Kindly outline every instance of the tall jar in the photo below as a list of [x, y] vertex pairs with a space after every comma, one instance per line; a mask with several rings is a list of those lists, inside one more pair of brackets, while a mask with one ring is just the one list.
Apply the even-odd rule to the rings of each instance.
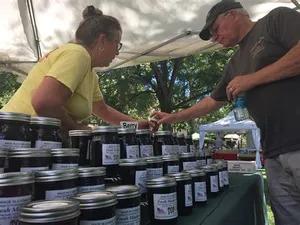
[[65, 169], [72, 168], [78, 168], [79, 162], [79, 149], [75, 148], [58, 148], [56, 149], [51, 149], [52, 161], [52, 169], [55, 170]]
[[185, 141], [187, 145], [187, 152], [196, 152], [196, 149], [192, 139], [192, 136], [190, 135], [186, 135], [185, 140]]
[[139, 146], [138, 141], [136, 135], [135, 129], [131, 128], [119, 128], [118, 131], [119, 136], [120, 140], [120, 145], [121, 153], [120, 158], [123, 159], [132, 159], [139, 158]]
[[69, 144], [71, 148], [78, 148], [79, 150], [79, 166], [89, 166], [90, 160], [90, 144], [92, 137], [92, 131], [90, 130], [70, 130], [69, 133]]
[[154, 133], [154, 154], [155, 156], [168, 155], [172, 155], [176, 154], [174, 150], [174, 146], [173, 139], [171, 131], [156, 131], [158, 132]]
[[163, 165], [163, 174], [165, 175], [171, 173], [178, 173], [179, 171], [179, 160], [178, 156], [172, 155], [164, 155], [163, 157], [162, 155]]
[[184, 153], [188, 152], [187, 145], [187, 143], [186, 143], [184, 134], [177, 134], [177, 138], [179, 147], [179, 152], [177, 153], [181, 154], [179, 153]]
[[159, 156], [155, 156], [153, 157], [149, 157], [145, 158], [147, 165], [147, 175], [146, 180], [157, 178], [163, 176], [163, 161], [161, 157]]
[[106, 167], [80, 167], [79, 169], [78, 167], [79, 181], [78, 191], [79, 193], [90, 192], [101, 191], [105, 189], [105, 183], [104, 181], [106, 173], [105, 168]]
[[140, 152], [140, 157], [149, 157], [154, 155], [153, 148], [153, 143], [151, 137], [151, 133], [149, 129], [139, 129], [141, 130], [136, 130], [137, 139], [139, 144]]
[[218, 195], [219, 191], [219, 181], [218, 170], [216, 167], [209, 165], [202, 167], [206, 174], [206, 178], [207, 192], [208, 197], [214, 197]]
[[193, 197], [193, 201], [194, 205], [199, 206], [204, 205], [207, 201], [207, 194], [206, 175], [204, 171], [202, 170], [188, 170], [190, 171], [185, 171], [187, 172], [191, 175], [192, 179], [193, 187], [192, 185]]
[[192, 170], [197, 168], [197, 163], [195, 153], [187, 152], [189, 153], [181, 153], [179, 156], [179, 161], [180, 171], [187, 170]]

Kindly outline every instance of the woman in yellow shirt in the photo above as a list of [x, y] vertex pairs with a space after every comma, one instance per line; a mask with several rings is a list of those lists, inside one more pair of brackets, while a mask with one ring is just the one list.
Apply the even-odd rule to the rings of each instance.
[[[75, 129], [86, 129], [87, 127], [79, 122], [93, 114], [112, 124], [119, 124], [120, 121], [134, 121], [134, 119], [114, 109], [106, 104], [99, 88], [97, 75], [93, 70], [94, 67], [104, 67], [108, 66], [119, 52], [122, 46], [121, 41], [122, 30], [119, 22], [116, 18], [107, 15], [103, 15], [102, 11], [92, 6], [88, 6], [83, 12], [83, 20], [80, 24], [75, 34], [76, 39], [75, 43], [68, 43], [58, 48], [51, 52], [43, 58], [34, 66], [21, 86], [10, 100], [0, 111], [25, 113], [26, 114], [59, 118], [62, 122], [62, 127], [64, 131]], [[139, 121], [139, 127], [144, 128], [148, 126], [148, 122], [146, 121]]]

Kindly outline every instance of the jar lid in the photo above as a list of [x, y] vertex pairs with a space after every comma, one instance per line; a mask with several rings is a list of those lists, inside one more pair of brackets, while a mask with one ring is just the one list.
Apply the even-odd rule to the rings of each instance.
[[183, 133], [178, 133], [177, 136], [177, 138], [184, 138], [185, 137]]
[[184, 158], [195, 157], [195, 153], [191, 152], [183, 152], [179, 154], [179, 158]]
[[77, 148], [58, 148], [54, 149], [51, 149], [51, 154], [54, 156], [52, 157], [68, 156], [79, 156], [79, 151], [81, 151]]
[[169, 187], [178, 185], [176, 183], [176, 179], [172, 177], [164, 176], [162, 177], [151, 179], [146, 181], [146, 187], [148, 188], [165, 187]]
[[50, 182], [55, 181], [66, 180], [77, 179], [78, 177], [78, 170], [74, 168], [70, 169], [54, 170], [36, 171], [35, 174], [35, 181], [38, 182]]
[[92, 132], [93, 134], [98, 133], [106, 133], [108, 132], [117, 133], [118, 129], [118, 127], [114, 126], [98, 126], [96, 127], [92, 130]]
[[118, 200], [121, 199], [126, 199], [140, 197], [141, 194], [138, 187], [134, 185], [121, 185], [117, 186], [113, 186], [106, 188], [106, 191], [112, 192], [112, 193], [116, 194]]
[[173, 133], [170, 131], [158, 131], [154, 133], [154, 136], [159, 136], [170, 135]]
[[167, 176], [174, 177], [176, 180], [177, 181], [191, 180], [192, 178], [190, 174], [186, 172], [180, 172], [178, 173], [171, 173], [167, 174]]
[[79, 177], [86, 177], [101, 176], [105, 176], [106, 174], [106, 168], [104, 167], [79, 167], [78, 169]]
[[120, 159], [119, 162], [119, 166], [143, 166], [147, 165], [146, 161], [144, 159], [138, 158], [136, 159]]
[[20, 113], [10, 112], [0, 112], [0, 119], [3, 120], [12, 120], [16, 121], [29, 122], [30, 120], [30, 115]]
[[207, 165], [200, 168], [202, 169], [206, 172], [216, 172], [217, 170], [218, 169], [214, 166], [211, 165]]
[[8, 150], [6, 149], [0, 149], [0, 157], [6, 157], [8, 152]]
[[148, 129], [140, 129], [136, 130], [136, 132], [137, 135], [147, 134], [151, 134], [151, 131]]
[[31, 117], [30, 124], [43, 125], [49, 125], [59, 127], [61, 126], [61, 120], [56, 118], [47, 117], [43, 117], [33, 116], [35, 117]]
[[10, 172], [6, 173], [1, 173], [0, 176], [0, 187], [5, 186], [10, 186], [17, 185], [34, 183], [34, 178], [32, 174], [31, 173], [23, 172]]
[[179, 161], [179, 159], [177, 155], [164, 155], [163, 154], [162, 159], [164, 162], [167, 161]]
[[92, 130], [69, 130], [69, 136], [91, 136], [92, 132]]
[[106, 191], [102, 191], [100, 192], [95, 192], [83, 193], [79, 194], [75, 197], [72, 197], [76, 200], [79, 201], [81, 210], [91, 209], [108, 207], [116, 205], [118, 203], [116, 194]]
[[8, 157], [11, 158], [19, 158], [36, 157], [51, 157], [51, 153], [50, 150], [46, 149], [40, 149], [38, 150], [32, 149], [28, 148], [30, 149], [11, 149], [8, 153]]
[[79, 203], [75, 201], [65, 200], [45, 200], [43, 201], [38, 201], [32, 202], [24, 206], [21, 210], [19, 218], [21, 222], [37, 224], [51, 223], [69, 220], [79, 216], [80, 212]]
[[137, 131], [133, 128], [119, 128], [118, 131], [119, 134], [135, 134], [136, 132]]
[[162, 163], [163, 161], [161, 156], [152, 156], [143, 158], [146, 162], [147, 164], [156, 163]]
[[185, 170], [184, 172], [190, 173], [189, 174], [193, 177], [200, 177], [201, 175], [201, 177], [206, 175], [204, 171], [205, 170], [194, 169], [192, 170]]

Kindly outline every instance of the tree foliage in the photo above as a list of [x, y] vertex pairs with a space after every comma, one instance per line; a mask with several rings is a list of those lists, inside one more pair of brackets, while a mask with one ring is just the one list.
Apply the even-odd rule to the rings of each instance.
[[20, 85], [21, 84], [17, 82], [17, 76], [10, 72], [0, 71], [0, 109], [7, 103], [17, 89], [18, 89]]

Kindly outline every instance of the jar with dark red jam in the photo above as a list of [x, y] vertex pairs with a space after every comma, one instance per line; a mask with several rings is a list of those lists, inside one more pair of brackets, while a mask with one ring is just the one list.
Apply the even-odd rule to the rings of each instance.
[[127, 185], [135, 185], [140, 188], [140, 193], [142, 194], [146, 192], [146, 187], [147, 165], [146, 161], [142, 159], [121, 159], [119, 165], [119, 172], [121, 177], [122, 183], [122, 184]]
[[177, 153], [181, 154], [179, 153], [184, 153], [188, 152], [187, 145], [186, 143], [184, 134], [177, 134], [178, 145], [179, 147], [179, 152]]
[[56, 149], [51, 149], [52, 159], [52, 169], [55, 170], [65, 169], [72, 168], [78, 168], [79, 162], [79, 149], [75, 148], [58, 148]]
[[79, 181], [78, 191], [79, 193], [90, 192], [101, 191], [105, 189], [105, 184], [104, 180], [106, 173], [105, 168], [103, 167], [80, 167], [79, 169], [78, 167]]
[[154, 154], [155, 156], [168, 155], [172, 155], [176, 154], [174, 150], [174, 144], [172, 135], [171, 131], [158, 131], [154, 133]]
[[197, 163], [195, 153], [187, 152], [189, 153], [181, 153], [179, 156], [179, 161], [180, 171], [187, 170], [192, 170], [197, 168]]
[[177, 194], [178, 212], [179, 216], [184, 216], [188, 215], [192, 213], [193, 203], [192, 184], [192, 178], [190, 174], [185, 172], [180, 172], [182, 173], [178, 173], [168, 174], [169, 177], [172, 177], [176, 179], [177, 187]]
[[178, 156], [174, 155], [164, 155], [163, 157], [162, 155], [163, 165], [163, 174], [165, 175], [171, 173], [178, 173], [179, 171], [179, 160]]
[[79, 155], [79, 166], [89, 166], [90, 164], [90, 144], [92, 137], [92, 131], [90, 130], [70, 130], [69, 133], [69, 144], [71, 148], [77, 148], [80, 150]]
[[64, 199], [68, 199], [77, 195], [78, 191], [78, 169], [65, 169], [63, 170], [55, 170], [39, 171], [35, 172], [35, 200], [51, 200]]
[[60, 132], [61, 121], [60, 120], [56, 118], [44, 117], [31, 117], [30, 125], [31, 135], [31, 146], [36, 148], [45, 149], [61, 148], [62, 146], [62, 141], [61, 137]]
[[25, 148], [30, 148], [31, 144], [29, 128], [30, 116], [25, 114], [8, 112], [0, 112], [0, 148], [3, 149]]
[[15, 173], [6, 173], [0, 174], [0, 215], [0, 224], [3, 225], [18, 224], [17, 221], [20, 212], [20, 208], [32, 201], [33, 191], [33, 187], [34, 179], [32, 174], [23, 172], [17, 172]]
[[142, 129], [140, 130], [136, 130], [137, 139], [139, 144], [140, 152], [140, 157], [149, 157], [154, 155], [153, 148], [153, 144], [151, 136], [151, 133], [149, 129]]
[[192, 187], [193, 197], [193, 202], [195, 206], [199, 206], [203, 205], [207, 203], [207, 192], [206, 187], [207, 189], [206, 180], [206, 175], [204, 171], [202, 170], [191, 170], [187, 171], [184, 172], [188, 172], [191, 175], [192, 179], [192, 183], [193, 183]]
[[5, 165], [7, 154], [7, 150], [3, 149], [0, 149], [0, 173], [3, 173], [4, 171]]
[[185, 141], [187, 145], [187, 152], [196, 152], [196, 149], [192, 139], [192, 136], [190, 135], [186, 135], [185, 140]]
[[117, 203], [116, 210], [116, 224], [119, 225], [125, 225], [129, 224], [136, 225], [140, 225], [141, 220], [140, 197], [141, 195], [137, 186], [131, 185], [121, 185], [119, 186], [113, 186], [106, 189], [106, 191], [112, 192], [113, 193], [117, 195], [118, 205]]
[[214, 197], [218, 195], [219, 191], [218, 169], [216, 167], [209, 165], [203, 167], [202, 168], [206, 174], [206, 178], [207, 192], [207, 196], [210, 197]]
[[165, 176], [163, 177], [157, 178], [149, 180], [148, 179], [146, 184], [147, 190], [147, 196], [149, 204], [149, 212], [151, 224], [158, 225], [173, 225], [177, 223], [178, 214], [177, 203], [177, 191], [176, 186], [177, 186], [175, 178]]
[[29, 148], [20, 148], [18, 149], [11, 149], [8, 154], [8, 171], [13, 172], [31, 172], [43, 170], [49, 170], [51, 166], [51, 155], [50, 150], [43, 149]]
[[149, 157], [145, 158], [147, 165], [147, 175], [146, 180], [157, 178], [163, 176], [163, 161], [161, 157], [159, 156], [155, 156], [153, 157]]
[[117, 174], [118, 165], [120, 157], [120, 144], [118, 135], [116, 127], [110, 126], [100, 126], [95, 128], [92, 132], [92, 141], [91, 162], [91, 166], [97, 167], [98, 166], [102, 166], [106, 167], [106, 172], [108, 177], [115, 177], [119, 174]]
[[116, 195], [110, 192], [104, 191], [99, 192], [94, 192], [78, 194], [74, 199], [80, 203], [80, 209], [81, 213], [79, 219], [79, 224], [84, 225], [116, 225], [116, 206], [118, 202]]
[[121, 159], [132, 159], [139, 158], [139, 146], [138, 141], [136, 135], [135, 129], [131, 128], [119, 128], [118, 131], [120, 142], [121, 156], [120, 154]]
[[32, 202], [28, 204], [22, 208], [19, 220], [20, 225], [78, 225], [78, 219], [80, 212], [79, 203], [75, 201], [65, 200], [53, 200], [51, 201], [40, 201]]

